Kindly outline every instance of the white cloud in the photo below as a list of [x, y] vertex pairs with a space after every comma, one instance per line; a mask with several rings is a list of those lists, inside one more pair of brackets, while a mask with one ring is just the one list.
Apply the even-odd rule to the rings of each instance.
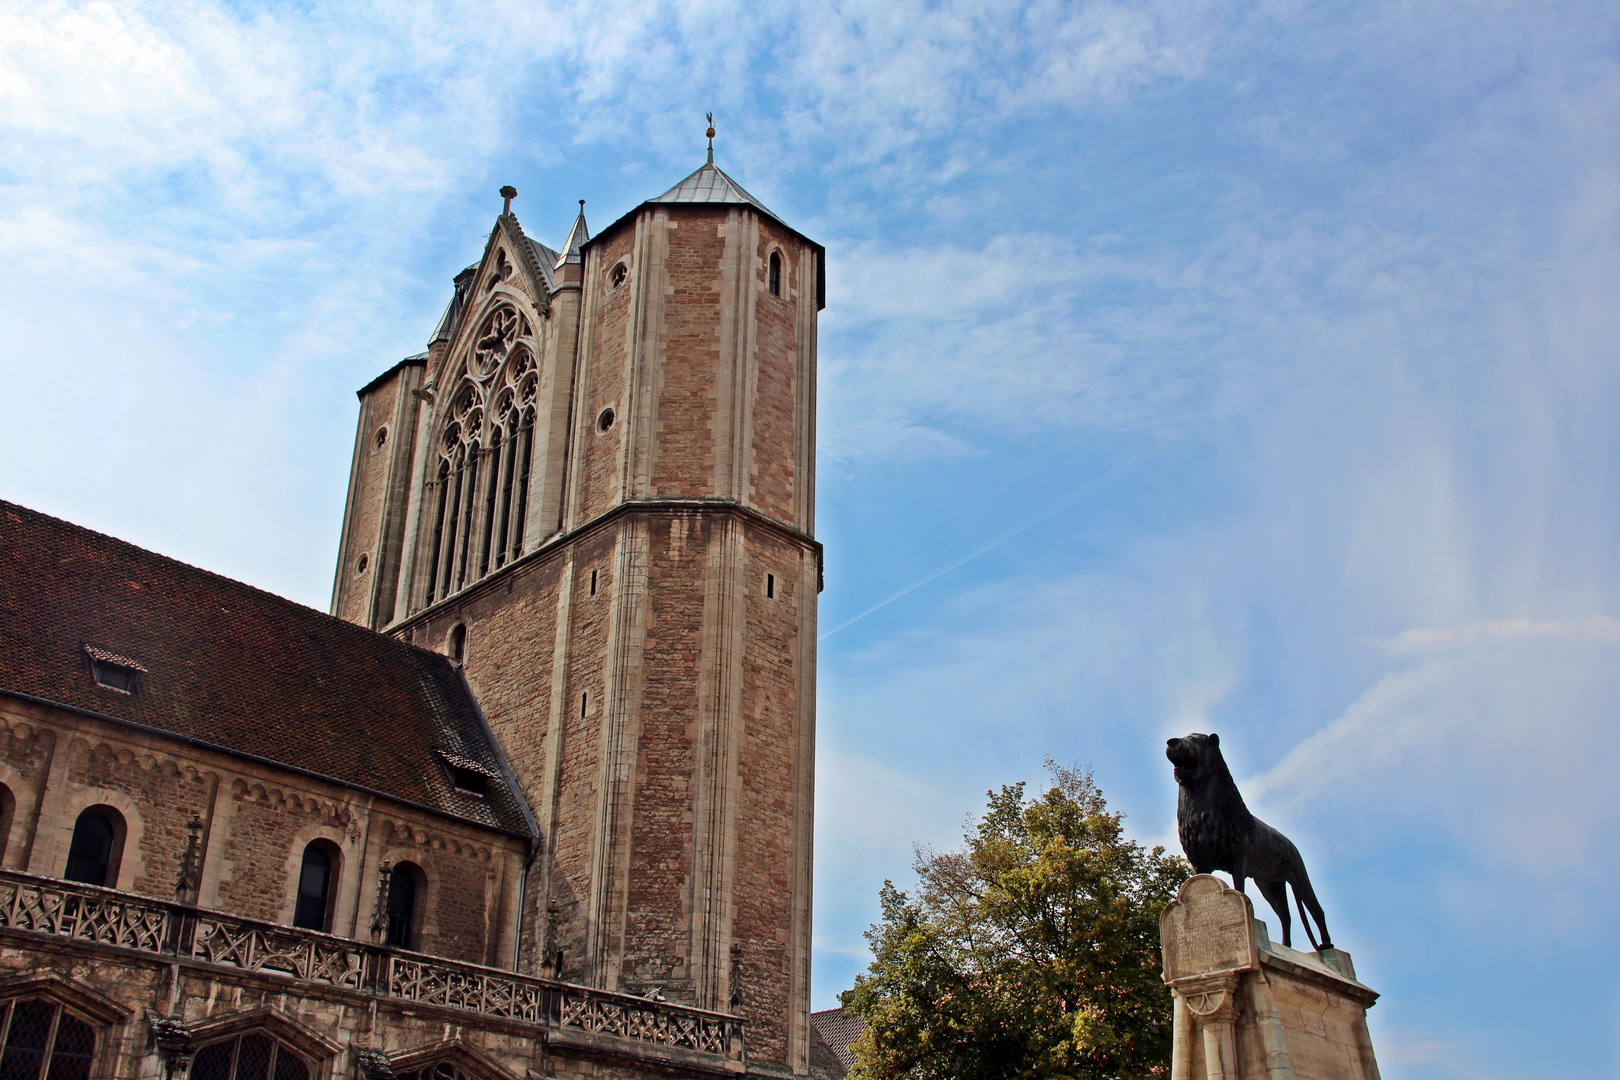
[[1479, 621], [1456, 627], [1432, 627], [1411, 629], [1383, 642], [1383, 647], [1392, 655], [1398, 656], [1431, 654], [1482, 645], [1524, 640], [1598, 641], [1620, 644], [1620, 620], [1608, 615], [1596, 614], [1581, 620], [1537, 620], [1522, 618]]

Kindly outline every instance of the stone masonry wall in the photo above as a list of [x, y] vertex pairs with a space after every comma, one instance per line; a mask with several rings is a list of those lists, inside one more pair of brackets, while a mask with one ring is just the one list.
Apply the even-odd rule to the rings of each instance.
[[[197, 1049], [247, 1033], [265, 1034], [305, 1062], [310, 1080], [332, 1080], [360, 1076], [358, 1049], [369, 1046], [385, 1053], [400, 1073], [417, 1072], [444, 1061], [470, 1080], [513, 1080], [542, 1075], [564, 1080], [623, 1080], [713, 1074], [714, 1066], [695, 1074], [630, 1060], [595, 1059], [554, 1052], [549, 1055], [536, 1025], [481, 1022], [478, 1017], [381, 1001], [374, 1008], [368, 996], [269, 977], [217, 976], [207, 970], [181, 969], [178, 987], [171, 980], [171, 971], [161, 958], [108, 957], [67, 943], [27, 941], [12, 936], [0, 950], [0, 1008], [12, 1000], [45, 997], [61, 986], [73, 1002], [69, 1009], [89, 1020], [97, 1035], [90, 1075], [106, 1080], [169, 1080], [165, 1063], [153, 1041], [148, 1017], [153, 1014], [180, 1017], [194, 1034]], [[98, 1012], [119, 1015], [114, 1021], [86, 1014], [86, 1002]]]
[[[798, 390], [796, 376], [799, 364], [797, 329], [799, 303], [815, 303], [813, 290], [805, 296], [803, 267], [809, 262], [805, 242], [774, 223], [760, 219], [753, 271], [756, 299], [754, 308], [756, 373], [752, 414], [752, 444], [749, 504], [776, 521], [793, 523], [795, 486], [807, 479], [796, 476], [795, 431], [808, 420], [798, 415]], [[768, 259], [774, 250], [783, 256], [781, 296], [771, 294], [768, 287]]]
[[[621, 228], [594, 253], [586, 268], [595, 275], [584, 283], [588, 302], [585, 331], [587, 352], [582, 366], [581, 411], [574, 424], [578, 460], [583, 463], [579, 475], [571, 482], [579, 485], [577, 521], [587, 522], [609, 509], [621, 496], [619, 481], [620, 456], [635, 403], [627, 400], [625, 378], [629, 355], [632, 320], [637, 289], [641, 289], [640, 270], [633, 255], [635, 229]], [[598, 420], [604, 410], [611, 407], [615, 413], [614, 423], [606, 432], [600, 430]], [[613, 269], [622, 262], [627, 274], [619, 285], [612, 284]]]
[[[443, 649], [453, 626], [466, 627], [464, 671], [544, 832], [543, 851], [526, 903], [521, 971], [539, 975], [560, 949], [564, 955], [563, 977], [583, 977], [595, 825], [604, 657], [608, 638], [609, 603], [614, 584], [614, 533], [599, 529], [526, 560], [487, 585], [467, 591], [410, 627], [404, 636], [425, 647]], [[554, 693], [559, 600], [565, 575], [572, 575], [564, 624], [568, 638], [560, 693]]]
[[667, 222], [669, 246], [662, 270], [663, 314], [657, 382], [656, 435], [649, 494], [668, 498], [713, 495], [717, 378], [721, 357], [722, 261], [726, 251], [727, 209], [684, 207]]
[[19, 807], [6, 838], [6, 867], [49, 877], [62, 876], [78, 815], [91, 806], [111, 806], [125, 826], [114, 886], [141, 895], [172, 900], [192, 817], [201, 819], [202, 879], [198, 904], [245, 918], [290, 925], [304, 849], [313, 840], [327, 840], [337, 852], [329, 932], [367, 941], [381, 861], [409, 861], [419, 867], [426, 887], [417, 894], [418, 950], [467, 962], [496, 963], [499, 943], [509, 941], [524, 841], [305, 776], [191, 746], [168, 737], [0, 696], [0, 744], [9, 750], [0, 761], [0, 779]]
[[[398, 389], [406, 374], [402, 369], [369, 392], [363, 400], [354, 461], [353, 494], [348, 512], [347, 541], [341, 554], [337, 603], [334, 614], [349, 621], [369, 626], [371, 587], [379, 562], [382, 520], [388, 497], [388, 465], [397, 433], [391, 429]], [[377, 439], [379, 432], [386, 432], [383, 443], [380, 447]], [[365, 570], [357, 566], [362, 555], [366, 558]]]
[[[795, 943], [792, 939], [792, 876], [803, 853], [796, 849], [795, 796], [799, 773], [814, 763], [800, 760], [798, 680], [795, 664], [799, 654], [801, 561], [815, 554], [769, 530], [751, 526], [746, 533], [750, 554], [746, 607], [748, 646], [743, 656], [742, 731], [738, 755], [740, 804], [737, 810], [738, 845], [732, 938], [737, 947], [742, 1006], [739, 1012], [750, 1021], [750, 1051], [768, 1060], [786, 1061], [789, 1023], [801, 1003], [790, 1000]], [[766, 574], [774, 576], [774, 597], [767, 597]]]
[[636, 757], [623, 978], [628, 989], [660, 987], [684, 1000], [695, 1000], [696, 992], [689, 956], [693, 894], [693, 816], [697, 762], [698, 676], [702, 665], [706, 557], [713, 518], [697, 514], [661, 515], [651, 520], [643, 699]]

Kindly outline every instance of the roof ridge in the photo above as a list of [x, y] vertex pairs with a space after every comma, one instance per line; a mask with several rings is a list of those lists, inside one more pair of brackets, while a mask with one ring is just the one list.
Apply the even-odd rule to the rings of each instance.
[[344, 632], [356, 632], [360, 635], [448, 661], [442, 654], [388, 634], [378, 632], [271, 591], [142, 546], [116, 536], [0, 498], [0, 513], [8, 514], [15, 511], [62, 526], [74, 532], [108, 542], [122, 549], [203, 575], [230, 586], [256, 594], [300, 613], [318, 616]]

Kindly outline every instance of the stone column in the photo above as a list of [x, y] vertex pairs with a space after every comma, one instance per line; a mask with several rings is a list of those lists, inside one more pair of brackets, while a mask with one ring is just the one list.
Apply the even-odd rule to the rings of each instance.
[[1378, 994], [1356, 980], [1348, 954], [1332, 949], [1309, 954], [1270, 943], [1264, 923], [1254, 919], [1249, 899], [1208, 874], [1190, 877], [1160, 918], [1165, 978], [1172, 992], [1174, 1009], [1172, 1080], [1379, 1080], [1365, 1017]]

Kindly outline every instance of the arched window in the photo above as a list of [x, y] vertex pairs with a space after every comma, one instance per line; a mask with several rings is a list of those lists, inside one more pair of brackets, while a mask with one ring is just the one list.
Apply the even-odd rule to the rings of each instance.
[[454, 392], [445, 401], [437, 455], [438, 465], [426, 492], [434, 508], [429, 535], [425, 514], [421, 549], [427, 561], [425, 604], [433, 604], [475, 582], [519, 555], [522, 549], [540, 373], [534, 358], [533, 332], [527, 319], [507, 305], [490, 315], [458, 377]]
[[466, 653], [466, 643], [467, 629], [465, 623], [458, 623], [451, 630], [447, 640], [447, 650], [446, 655], [458, 666], [464, 662]]
[[522, 437], [515, 429], [506, 440], [505, 461], [501, 468], [500, 518], [496, 538], [495, 566], [499, 567], [506, 561], [510, 535], [513, 490], [518, 448]]
[[465, 476], [465, 455], [458, 454], [454, 467], [450, 510], [447, 525], [444, 562], [442, 570], [443, 576], [444, 594], [449, 595], [453, 590], [453, 574], [455, 563], [455, 558]]
[[63, 1010], [59, 1004], [51, 1000], [26, 999], [0, 1004], [0, 1035], [3, 1039], [3, 1051], [0, 1055], [0, 1076], [7, 1080], [88, 1080], [95, 1047], [95, 1031], [90, 1025]]
[[309, 844], [304, 851], [298, 881], [293, 923], [296, 927], [325, 932], [329, 925], [333, 881], [340, 860], [331, 842], [318, 840]]
[[108, 887], [115, 886], [121, 857], [124, 826], [122, 815], [110, 806], [95, 806], [82, 811], [76, 822], [63, 876], [67, 880]]
[[459, 590], [466, 583], [469, 566], [469, 558], [472, 549], [474, 516], [477, 502], [478, 477], [481, 455], [478, 444], [473, 443], [466, 457], [466, 496], [462, 503], [462, 523], [461, 532], [464, 537], [457, 566], [455, 587]]
[[499, 480], [501, 457], [501, 429], [495, 426], [491, 433], [488, 453], [490, 465], [486, 486], [484, 513], [484, 522], [481, 541], [478, 572], [480, 577], [489, 571], [492, 553], [491, 547], [497, 516], [497, 501], [500, 495]]
[[[190, 1069], [190, 1080], [309, 1080], [309, 1064], [287, 1045], [262, 1034], [250, 1033], [227, 1040], [206, 1045], [197, 1051]], [[57, 1080], [54, 1075], [47, 1080]]]
[[439, 581], [439, 571], [449, 489], [449, 462], [445, 461], [441, 463], [437, 479], [438, 493], [437, 508], [433, 530], [426, 602], [431, 604], [435, 598], [437, 588]]
[[518, 453], [516, 486], [517, 490], [515, 518], [511, 546], [511, 556], [514, 560], [522, 553], [527, 509], [527, 498], [529, 490], [535, 413], [531, 408], [522, 414], [515, 442], [518, 446]]
[[781, 296], [781, 280], [782, 262], [780, 254], [776, 252], [772, 252], [769, 259], [768, 270], [768, 289], [774, 295]]
[[408, 1073], [399, 1074], [397, 1080], [470, 1080], [470, 1075], [449, 1061], [441, 1061], [436, 1063]]
[[412, 864], [397, 864], [391, 871], [388, 895], [388, 918], [386, 944], [397, 948], [408, 949], [414, 948], [414, 937], [416, 899], [421, 871]]

